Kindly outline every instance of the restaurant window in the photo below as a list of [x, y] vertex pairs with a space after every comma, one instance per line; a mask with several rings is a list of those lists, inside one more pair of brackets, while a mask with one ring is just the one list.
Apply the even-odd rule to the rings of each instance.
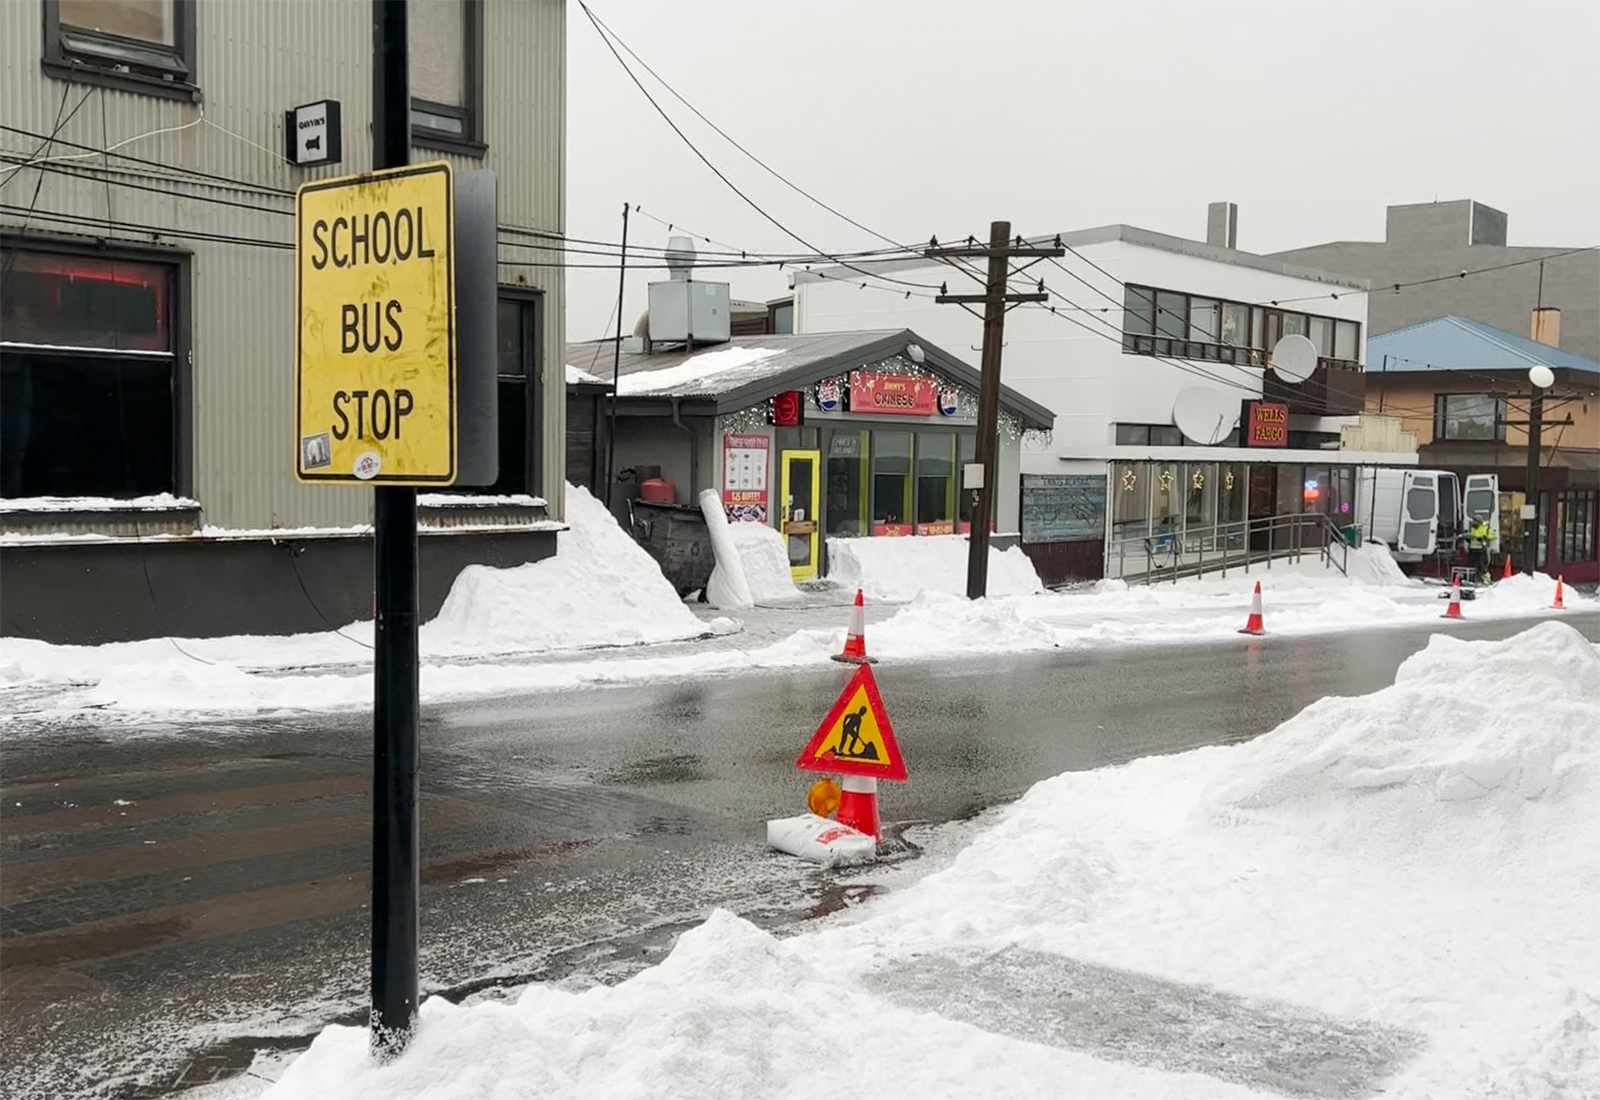
[[1186, 541], [1192, 541], [1210, 548], [1213, 544], [1217, 520], [1218, 480], [1217, 465], [1213, 463], [1185, 464], [1183, 469]]
[[955, 508], [955, 481], [954, 472], [955, 434], [948, 432], [918, 432], [916, 439], [916, 506], [915, 521], [918, 526], [918, 534], [954, 534]]
[[1440, 440], [1481, 441], [1505, 441], [1505, 401], [1488, 394], [1436, 394], [1435, 399], [1434, 438]]
[[1149, 507], [1150, 467], [1145, 463], [1116, 463], [1113, 467], [1113, 478], [1111, 487], [1113, 539], [1140, 538], [1147, 533]]
[[830, 434], [826, 459], [825, 503], [824, 508], [826, 533], [831, 536], [851, 537], [869, 535], [868, 510], [867, 461], [869, 433], [861, 430], [834, 430]]
[[873, 431], [871, 452], [872, 488], [872, 515], [874, 526], [898, 527], [912, 523], [912, 432]]
[[53, 76], [162, 96], [190, 99], [194, 90], [195, 0], [44, 0], [44, 69]]
[[485, 149], [482, 143], [483, 70], [482, 0], [430, 0], [426, 3], [407, 5], [410, 73], [412, 141], [420, 146], [481, 157]]
[[1562, 563], [1591, 562], [1600, 557], [1600, 546], [1597, 542], [1597, 532], [1600, 528], [1600, 492], [1577, 490], [1558, 494], [1556, 519], [1557, 527], [1556, 550], [1557, 561]]
[[1245, 502], [1248, 483], [1246, 468], [1243, 464], [1224, 463], [1219, 466], [1217, 487], [1218, 499], [1218, 522], [1224, 524], [1239, 523], [1246, 518]]
[[1185, 496], [1181, 465], [1176, 463], [1151, 464], [1149, 469], [1153, 480], [1151, 487], [1151, 529], [1153, 536], [1176, 535], [1179, 531], [1183, 515]]
[[7, 249], [0, 264], [0, 493], [5, 498], [50, 496], [130, 498], [179, 491], [179, 384], [174, 315], [179, 266], [174, 263]]

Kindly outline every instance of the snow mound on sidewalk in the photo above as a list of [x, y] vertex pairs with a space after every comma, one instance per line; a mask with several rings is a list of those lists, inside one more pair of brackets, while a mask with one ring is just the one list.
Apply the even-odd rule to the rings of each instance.
[[[829, 578], [846, 589], [861, 588], [867, 599], [890, 602], [909, 602], [925, 591], [965, 595], [969, 545], [965, 535], [933, 536], [828, 539]], [[992, 597], [1030, 595], [1045, 589], [1032, 562], [1018, 546], [1000, 551], [990, 547], [986, 593]]]
[[1393, 557], [1388, 546], [1380, 542], [1366, 542], [1359, 546], [1350, 548], [1345, 563], [1349, 578], [1358, 583], [1377, 586], [1417, 586], [1421, 583], [1407, 576], [1401, 569]]
[[621, 527], [601, 503], [581, 487], [568, 484], [566, 498], [568, 530], [558, 535], [558, 552], [550, 558], [507, 569], [471, 565], [461, 571], [435, 619], [421, 627], [423, 655], [554, 650], [607, 645], [647, 644], [691, 638], [706, 632], [703, 623], [684, 606], [654, 560]]
[[942, 655], [1040, 650], [1058, 648], [1057, 632], [1039, 621], [1023, 618], [1014, 602], [999, 600], [970, 601], [963, 597], [926, 590], [890, 618], [867, 629], [868, 654], [911, 659]]
[[1229, 767], [1202, 798], [1202, 809], [1223, 823], [1259, 810], [1298, 823], [1325, 822], [1328, 839], [1343, 849], [1364, 845], [1398, 860], [1466, 860], [1560, 857], [1563, 836], [1581, 849], [1581, 836], [1600, 837], [1600, 656], [1578, 632], [1559, 622], [1546, 622], [1502, 642], [1470, 642], [1439, 634], [1400, 667], [1393, 687], [1363, 698], [1323, 698], [1270, 734], [1236, 751]]
[[784, 538], [776, 529], [763, 523], [738, 522], [729, 524], [728, 529], [734, 546], [742, 561], [751, 596], [758, 604], [798, 598], [801, 594], [793, 581]]

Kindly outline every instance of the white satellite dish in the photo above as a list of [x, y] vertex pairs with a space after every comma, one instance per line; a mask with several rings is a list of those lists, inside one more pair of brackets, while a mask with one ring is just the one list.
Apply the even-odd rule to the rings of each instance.
[[1540, 388], [1548, 388], [1553, 385], [1555, 378], [1553, 371], [1545, 365], [1539, 364], [1529, 368], [1528, 377], [1533, 385]]
[[1291, 383], [1301, 383], [1311, 377], [1317, 365], [1317, 353], [1315, 345], [1305, 335], [1291, 334], [1282, 337], [1271, 351], [1270, 366], [1283, 381]]
[[1196, 445], [1209, 446], [1219, 444], [1233, 431], [1239, 410], [1238, 403], [1217, 390], [1204, 387], [1192, 387], [1179, 392], [1173, 406], [1173, 421], [1187, 439]]

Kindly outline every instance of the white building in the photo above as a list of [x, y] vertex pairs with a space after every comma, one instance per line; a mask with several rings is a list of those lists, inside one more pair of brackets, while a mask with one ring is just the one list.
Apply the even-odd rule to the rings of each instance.
[[[1200, 555], [1306, 537], [1299, 520], [1271, 531], [1270, 516], [1323, 516], [1339, 527], [1352, 522], [1355, 465], [1416, 463], [1415, 455], [1340, 449], [1341, 439], [1360, 441], [1367, 297], [1364, 283], [1232, 249], [1117, 224], [1060, 236], [1068, 255], [1036, 264], [1012, 280], [1013, 290], [1032, 289], [1041, 277], [1052, 297], [1049, 306], [1021, 306], [1007, 314], [1002, 377], [1007, 385], [1056, 412], [1054, 435], [1023, 450], [1022, 542], [1048, 580], [1142, 572], [1149, 565], [1191, 565]], [[800, 333], [909, 327], [977, 364], [981, 342], [981, 319], [960, 306], [936, 304], [932, 290], [865, 281], [861, 271], [969, 294], [980, 291], [982, 264], [911, 258], [796, 273], [793, 327]], [[1269, 350], [1286, 334], [1305, 334], [1318, 352], [1314, 373], [1291, 385], [1268, 369]], [[1086, 525], [1105, 532], [1100, 538], [1080, 537]]]

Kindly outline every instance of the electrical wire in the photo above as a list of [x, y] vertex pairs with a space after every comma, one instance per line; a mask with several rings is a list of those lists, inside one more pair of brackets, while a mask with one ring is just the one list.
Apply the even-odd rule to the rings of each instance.
[[[821, 250], [786, 226], [752, 199], [726, 176], [688, 137], [645, 87], [623, 58], [584, 0], [579, 0], [580, 7], [620, 66], [650, 104], [691, 152], [745, 203], [781, 231], [808, 249], [820, 254]], [[841, 262], [840, 266], [847, 267], [861, 275], [878, 278], [886, 282], [927, 290], [937, 290], [936, 286], [874, 274], [845, 262]]]

